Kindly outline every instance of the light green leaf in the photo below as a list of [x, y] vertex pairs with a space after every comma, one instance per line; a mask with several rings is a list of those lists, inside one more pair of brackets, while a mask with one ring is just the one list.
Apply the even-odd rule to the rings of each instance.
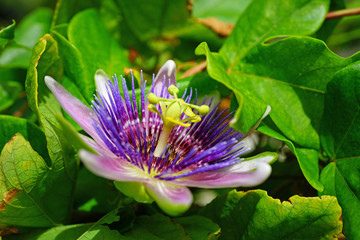
[[245, 239], [249, 240], [256, 239], [269, 239], [267, 240], [289, 239], [294, 240], [299, 239], [334, 239], [341, 231], [342, 227], [342, 223], [339, 219], [341, 215], [341, 209], [337, 202], [336, 198], [331, 196], [323, 196], [321, 199], [317, 197], [308, 198], [296, 196], [291, 197], [289, 202], [281, 202], [277, 199], [270, 198], [265, 191], [258, 190], [245, 192], [238, 192], [234, 190], [222, 196], [220, 196], [202, 210], [203, 215], [210, 218], [221, 227], [221, 239]]
[[356, 213], [360, 211], [360, 150], [360, 74], [360, 63], [359, 61], [337, 72], [334, 77], [328, 85], [326, 90], [324, 115], [322, 121], [321, 142], [326, 154], [327, 154], [332, 162], [324, 168], [321, 174], [321, 180], [325, 187], [324, 194], [333, 194], [337, 197], [343, 210], [344, 233], [348, 238], [353, 239], [360, 238], [360, 232], [356, 229], [360, 223], [358, 215]]
[[208, 18], [213, 17], [225, 22], [231, 23], [235, 23], [238, 18], [246, 8], [253, 0], [241, 0], [237, 1], [229, 0], [193, 0], [193, 6], [192, 13], [194, 17], [199, 18]]

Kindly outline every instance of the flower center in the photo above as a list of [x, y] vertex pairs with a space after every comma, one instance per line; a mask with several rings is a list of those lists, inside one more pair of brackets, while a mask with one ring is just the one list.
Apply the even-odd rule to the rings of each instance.
[[[171, 99], [158, 97], [154, 94], [150, 93], [148, 97], [149, 102], [148, 109], [152, 112], [158, 114], [161, 118], [163, 122], [163, 128], [161, 133], [159, 137], [159, 140], [154, 152], [154, 157], [160, 157], [162, 153], [165, 149], [170, 135], [174, 127], [178, 125], [185, 127], [191, 126], [190, 122], [194, 123], [202, 121], [200, 115], [206, 115], [209, 111], [209, 106], [205, 105], [198, 106], [193, 104], [187, 103], [182, 99], [177, 96], [179, 90], [176, 86], [172, 85], [168, 87], [169, 94], [175, 98]], [[157, 109], [156, 104], [160, 105], [161, 112]], [[199, 115], [196, 114], [191, 110], [194, 109], [198, 111]], [[182, 119], [182, 117], [185, 113], [186, 117]]]

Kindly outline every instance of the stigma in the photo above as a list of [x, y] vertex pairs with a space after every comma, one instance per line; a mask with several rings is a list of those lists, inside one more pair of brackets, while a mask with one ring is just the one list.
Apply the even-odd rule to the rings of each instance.
[[[172, 131], [175, 126], [179, 125], [183, 127], [190, 127], [192, 123], [201, 122], [201, 115], [205, 115], [210, 111], [209, 106], [205, 105], [198, 106], [193, 104], [187, 103], [181, 98], [178, 98], [179, 89], [173, 85], [169, 85], [168, 90], [169, 94], [174, 98], [164, 98], [156, 96], [154, 93], [150, 93], [148, 97], [149, 102], [148, 109], [152, 112], [158, 114], [161, 118], [163, 122], [163, 128], [159, 138], [158, 143], [155, 149], [154, 154], [155, 157], [160, 157], [162, 153], [165, 149], [170, 135]], [[195, 114], [192, 109], [198, 110], [198, 114]], [[156, 105], [160, 105], [160, 110], [155, 106]]]

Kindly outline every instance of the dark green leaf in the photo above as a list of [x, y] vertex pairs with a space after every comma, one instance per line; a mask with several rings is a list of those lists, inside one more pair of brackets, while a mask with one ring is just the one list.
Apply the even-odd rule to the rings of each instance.
[[135, 0], [131, 2], [124, 0], [116, 0], [123, 15], [124, 19], [131, 29], [137, 36], [137, 37], [143, 41], [151, 37], [161, 36], [165, 31], [172, 31], [177, 28], [184, 26], [189, 15], [187, 8], [187, 0], [173, 1], [162, 0], [160, 1]]
[[221, 227], [221, 239], [245, 239], [249, 240], [256, 239], [293, 239], [312, 239], [316, 240], [321, 239], [332, 239], [340, 233], [342, 228], [342, 223], [339, 219], [341, 215], [341, 210], [335, 197], [325, 196], [321, 198], [308, 198], [296, 196], [291, 197], [289, 202], [281, 202], [268, 196], [265, 192], [260, 190], [245, 192], [238, 192], [234, 190], [216, 199], [202, 210], [203, 214], [211, 219]]
[[321, 175], [321, 179], [325, 187], [324, 194], [332, 194], [338, 197], [339, 202], [343, 210], [344, 231], [345, 235], [351, 239], [356, 239], [360, 237], [360, 233], [356, 228], [360, 223], [358, 215], [356, 213], [360, 211], [360, 131], [360, 67], [360, 62], [357, 62], [339, 71], [328, 85], [326, 90], [324, 115], [322, 121], [321, 142], [326, 154], [330, 157], [332, 163], [325, 167]]
[[138, 217], [135, 221], [134, 226], [130, 232], [125, 234], [126, 239], [149, 240], [147, 239], [160, 240], [166, 240], [170, 239], [175, 240], [189, 240], [191, 239], [185, 232], [181, 225], [170, 220], [170, 218], [160, 214], [156, 214], [152, 216], [142, 216]]
[[275, 131], [271, 128], [263, 124], [257, 130], [269, 136], [273, 137], [282, 141], [287, 145], [297, 158], [302, 172], [309, 183], [312, 186], [319, 191], [321, 191], [324, 189], [323, 185], [319, 180], [319, 168], [318, 151], [314, 149], [307, 148], [295, 147], [293, 143], [283, 136]]
[[[44, 229], [34, 230], [30, 233], [26, 234], [22, 234], [16, 235], [6, 238], [8, 240], [66, 240], [75, 239], [98, 240], [118, 240], [127, 239], [122, 236], [115, 230], [111, 230], [108, 226], [104, 225], [100, 225], [92, 228], [93, 224], [79, 224], [75, 225], [60, 226], [48, 229]], [[93, 229], [89, 230], [91, 228]]]
[[81, 168], [79, 172], [76, 187], [74, 203], [74, 207], [82, 211], [89, 211], [99, 213], [105, 213], [113, 209], [115, 206], [120, 194], [111, 181], [97, 176], [88, 171], [86, 168]]
[[201, 216], [187, 216], [189, 217], [184, 217], [173, 219], [176, 222], [183, 226], [185, 231], [192, 239], [196, 240], [200, 240], [217, 239], [218, 235], [220, 235], [220, 229], [218, 225], [213, 222], [209, 219]]

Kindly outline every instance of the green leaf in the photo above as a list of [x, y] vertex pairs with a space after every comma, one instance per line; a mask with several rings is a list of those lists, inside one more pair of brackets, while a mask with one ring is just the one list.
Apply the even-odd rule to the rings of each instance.
[[324, 194], [333, 194], [337, 197], [343, 210], [344, 233], [348, 238], [353, 239], [360, 238], [360, 232], [356, 229], [360, 223], [358, 215], [356, 213], [360, 211], [360, 150], [360, 75], [360, 63], [359, 61], [337, 72], [327, 87], [325, 98], [325, 108], [322, 121], [321, 142], [326, 154], [328, 155], [332, 163], [325, 167], [321, 174], [321, 179], [325, 187]]
[[0, 33], [0, 53], [2, 50], [10, 40], [12, 40], [14, 37], [15, 22], [13, 19], [13, 23], [7, 27], [1, 28]]
[[117, 210], [115, 210], [110, 212], [103, 217], [98, 221], [94, 223], [90, 224], [79, 224], [63, 226], [56, 227], [48, 229], [41, 229], [33, 230], [29, 233], [16, 235], [10, 237], [7, 239], [14, 240], [18, 239], [21, 240], [64, 240], [73, 239], [100, 240], [104, 239], [109, 240], [118, 240], [125, 239], [117, 230], [112, 230], [106, 225], [118, 220], [118, 216], [116, 216]]
[[260, 45], [254, 49], [235, 66], [236, 70], [228, 71], [225, 60], [220, 54], [210, 53], [205, 43], [197, 48], [198, 53], [206, 53], [208, 58], [208, 71], [210, 76], [223, 83], [235, 93], [240, 106], [235, 116], [238, 120], [233, 126], [245, 133], [263, 113], [266, 105], [271, 105], [270, 117], [286, 137], [304, 147], [319, 149], [319, 143], [318, 131], [323, 107], [323, 98], [326, 85], [336, 71], [351, 63], [354, 59], [343, 59], [334, 54], [320, 41], [314, 39], [302, 37], [293, 37], [270, 44]]
[[185, 232], [193, 239], [200, 240], [217, 239], [218, 235], [220, 235], [220, 229], [218, 225], [213, 222], [209, 219], [201, 216], [190, 216], [186, 217], [176, 218], [172, 220], [178, 223], [183, 227], [184, 227]]
[[119, 199], [120, 195], [119, 191], [114, 187], [112, 181], [106, 179], [95, 175], [90, 172], [84, 167], [79, 170], [79, 171], [75, 189], [74, 208], [83, 211], [93, 212], [100, 213], [105, 213], [113, 209]]
[[314, 149], [307, 148], [295, 147], [294, 144], [285, 137], [266, 125], [262, 124], [257, 130], [267, 135], [283, 141], [295, 155], [298, 160], [301, 170], [307, 180], [312, 187], [321, 192], [324, 188], [322, 184], [319, 179], [319, 162], [318, 151]]
[[100, 229], [106, 227], [101, 225], [104, 224], [110, 224], [114, 222], [119, 220], [119, 216], [117, 216], [118, 209], [115, 209], [110, 212], [104, 216], [85, 231], [82, 235], [77, 238], [77, 240], [86, 239], [122, 239], [122, 237], [118, 232], [114, 230], [109, 230], [111, 229], [104, 231]]
[[341, 232], [342, 224], [339, 219], [341, 215], [341, 209], [338, 204], [336, 198], [331, 196], [323, 196], [321, 199], [317, 197], [308, 198], [296, 196], [291, 197], [289, 202], [281, 202], [268, 196], [265, 191], [258, 190], [245, 192], [238, 192], [234, 190], [217, 198], [202, 210], [203, 215], [210, 218], [221, 227], [221, 239], [283, 239], [290, 239], [294, 240], [299, 239], [333, 239]]
[[[63, 86], [68, 90], [74, 95], [77, 96], [79, 91], [81, 94], [80, 101], [85, 99], [90, 102], [95, 87], [93, 79], [90, 76], [87, 70], [87, 68], [84, 62], [81, 54], [78, 49], [60, 34], [56, 31], [52, 31], [52, 34], [58, 45], [59, 49], [59, 53], [63, 61], [64, 68], [64, 72], [65, 76], [63, 82]], [[83, 101], [84, 105], [87, 103]], [[58, 81], [61, 79], [55, 79]]]
[[53, 204], [47, 205], [43, 198], [48, 194], [52, 194], [52, 191], [44, 191], [44, 188], [47, 183], [43, 183], [48, 179], [48, 174], [52, 172], [40, 155], [33, 150], [29, 142], [27, 142], [21, 134], [17, 133], [9, 143], [7, 143], [1, 153], [0, 162], [1, 166], [0, 179], [0, 209], [0, 225], [30, 226], [36, 227], [53, 226], [64, 220], [63, 216], [59, 215]]
[[170, 218], [160, 214], [156, 214], [151, 216], [140, 216], [136, 218], [134, 225], [130, 232], [123, 234], [129, 239], [146, 240], [150, 239], [157, 240], [165, 240], [169, 239], [176, 240], [189, 240], [191, 239], [185, 232], [181, 225], [171, 220]]
[[[46, 35], [35, 44], [28, 71], [26, 81], [26, 89], [29, 106], [38, 117], [40, 125], [44, 130], [47, 142], [46, 146], [51, 160], [50, 170], [45, 179], [39, 187], [42, 191], [37, 193], [46, 209], [51, 209], [53, 219], [53, 223], [44, 224], [40, 226], [52, 226], [69, 221], [71, 208], [73, 191], [77, 170], [78, 163], [75, 159], [75, 153], [68, 141], [62, 134], [58, 127], [54, 114], [60, 112], [60, 107], [54, 97], [47, 88], [43, 80], [45, 75], [50, 75], [58, 79], [62, 74], [62, 67], [56, 43], [50, 35]], [[29, 221], [27, 226], [38, 226], [37, 221]], [[19, 202], [20, 205], [25, 203]]]
[[151, 37], [156, 37], [160, 36], [167, 31], [172, 31], [185, 25], [186, 21], [189, 16], [189, 13], [187, 9], [187, 0], [171, 1], [163, 0], [159, 1], [155, 0], [150, 1], [144, 0], [135, 0], [130, 2], [125, 0], [116, 0], [123, 15], [124, 20], [139, 39], [143, 41]]
[[45, 8], [38, 8], [25, 17], [18, 25], [18, 26], [15, 30], [14, 42], [6, 47], [0, 56], [0, 66], [7, 67], [13, 67], [28, 68], [29, 62], [31, 55], [31, 49], [35, 44], [40, 37], [49, 32], [52, 18], [52, 10]]
[[[86, 65], [89, 72], [90, 76], [94, 76], [97, 69], [103, 69], [110, 77], [117, 73], [118, 75], [123, 74], [123, 68], [130, 66], [124, 51], [110, 35], [107, 31], [102, 23], [100, 18], [96, 11], [91, 9], [80, 12], [72, 19], [69, 25], [68, 33], [69, 41], [79, 50], [83, 57], [84, 62]], [[91, 28], [88, 27], [90, 24]]]
[[[128, 67], [129, 63], [127, 59], [124, 51], [110, 35], [105, 28], [99, 16], [96, 11], [92, 9], [88, 9], [76, 14], [69, 24], [68, 33], [69, 41], [67, 40], [57, 32], [53, 31], [54, 37], [58, 41], [61, 55], [64, 61], [64, 65], [65, 73], [73, 82], [83, 95], [85, 99], [89, 102], [93, 99], [93, 94], [95, 89], [94, 80], [95, 73], [97, 69], [102, 69], [110, 76], [117, 74], [119, 77], [123, 72], [124, 67]], [[87, 27], [91, 24], [91, 28]]]

